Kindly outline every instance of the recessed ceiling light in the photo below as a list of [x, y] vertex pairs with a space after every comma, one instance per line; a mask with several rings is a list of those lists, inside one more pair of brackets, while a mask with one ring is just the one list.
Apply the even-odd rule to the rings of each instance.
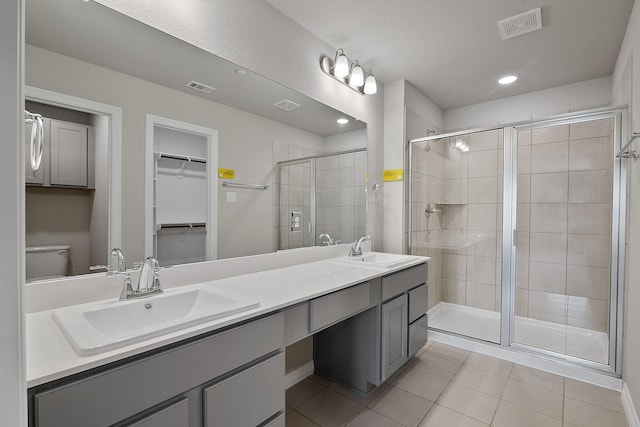
[[348, 119], [344, 118], [339, 118], [338, 120], [337, 118], [337, 123], [340, 124], [346, 124], [350, 121]]
[[498, 83], [502, 85], [506, 85], [510, 84], [514, 82], [518, 79], [518, 76], [516, 75], [505, 75], [498, 80]]
[[246, 70], [242, 69], [238, 69], [234, 72], [238, 75], [241, 76], [246, 76], [248, 74]]

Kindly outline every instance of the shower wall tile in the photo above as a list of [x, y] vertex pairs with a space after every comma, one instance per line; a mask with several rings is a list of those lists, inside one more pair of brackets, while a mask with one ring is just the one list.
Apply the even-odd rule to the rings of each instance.
[[611, 221], [612, 209], [610, 204], [570, 204], [568, 207], [568, 229], [569, 233], [593, 234], [600, 234], [611, 235]]
[[442, 273], [442, 277], [461, 280], [466, 280], [466, 269], [467, 257], [463, 255], [443, 254], [441, 257], [442, 267], [441, 265]]
[[340, 168], [344, 168], [351, 167], [355, 166], [355, 153], [345, 153], [347, 154], [342, 154], [337, 156], [338, 158], [338, 167]]
[[529, 290], [540, 291], [561, 294], [566, 294], [566, 274], [567, 268], [565, 264], [554, 264], [548, 263], [530, 262], [529, 279]]
[[336, 187], [347, 186], [355, 186], [355, 168], [352, 166], [348, 167], [344, 167], [339, 169], [339, 183]]
[[497, 204], [468, 204], [468, 230], [495, 230], [496, 228]]
[[295, 205], [302, 206], [304, 203], [304, 194], [303, 187], [294, 186], [290, 186], [289, 189], [289, 205]]
[[457, 304], [466, 305], [466, 281], [445, 278], [440, 281], [442, 285], [442, 300], [449, 303]]
[[488, 257], [497, 258], [497, 233], [494, 231], [487, 231], [480, 233], [475, 233], [469, 232], [468, 238], [470, 245], [467, 249], [467, 255], [471, 256]]
[[427, 169], [426, 171], [429, 176], [434, 177], [440, 178], [444, 178], [444, 164], [447, 163], [443, 160], [443, 156], [431, 149], [427, 158]]
[[531, 175], [528, 174], [524, 175], [518, 175], [517, 180], [517, 201], [525, 203], [529, 203], [531, 199]]
[[469, 152], [469, 178], [481, 177], [498, 176], [498, 155], [497, 150], [486, 150], [488, 151]]
[[446, 156], [442, 156], [441, 159], [443, 166], [443, 173], [442, 178], [455, 179], [464, 179], [468, 178], [469, 152], [464, 153], [454, 149], [451, 149], [451, 153]]
[[366, 184], [367, 172], [367, 166], [365, 165], [356, 165], [354, 168], [354, 185], [359, 186], [365, 186]]
[[442, 227], [445, 229], [458, 230], [467, 229], [467, 224], [468, 208], [464, 205], [445, 205], [441, 207], [443, 211], [441, 214], [442, 216]]
[[339, 209], [339, 222], [341, 226], [355, 226], [355, 208], [352, 206], [341, 206], [337, 209]]
[[340, 193], [340, 205], [343, 206], [354, 206], [355, 204], [355, 187], [341, 187], [343, 188], [339, 189]]
[[567, 264], [586, 266], [609, 268], [611, 252], [610, 241], [610, 237], [602, 235], [570, 234], [568, 240]]
[[557, 143], [537, 144], [531, 146], [531, 173], [565, 172], [568, 166], [569, 150], [569, 142], [559, 142]]
[[299, 186], [303, 186], [304, 184], [304, 179], [303, 177], [304, 173], [304, 169], [300, 166], [291, 166], [287, 169], [289, 169], [289, 184]]
[[354, 165], [357, 166], [367, 166], [367, 151], [362, 151], [354, 153]]
[[442, 180], [438, 178], [429, 177], [428, 184], [428, 197], [429, 197], [427, 201], [433, 203], [443, 203], [443, 191]]
[[340, 196], [341, 190], [338, 188], [327, 188], [322, 190], [323, 198], [323, 202], [325, 207], [336, 207], [340, 206]]
[[532, 131], [531, 144], [540, 144], [556, 142], [569, 141], [569, 125], [560, 125], [534, 129]]
[[442, 285], [440, 281], [431, 283], [428, 287], [428, 305], [427, 309], [429, 310], [437, 304], [442, 301], [441, 293], [441, 289]]
[[[344, 243], [354, 242], [356, 240], [355, 227], [352, 225], [341, 225], [340, 228], [339, 240]], [[365, 234], [363, 232], [362, 234], [358, 234], [358, 236], [361, 236]]]
[[531, 235], [527, 232], [516, 232], [516, 245], [515, 249], [516, 253], [515, 256], [516, 260], [521, 260], [525, 261], [529, 260], [530, 256]]
[[466, 290], [466, 304], [469, 306], [492, 311], [495, 309], [495, 291], [496, 287], [492, 285], [467, 281]]
[[466, 179], [445, 179], [442, 184], [443, 184], [443, 194], [442, 201], [445, 203], [467, 204], [467, 198], [469, 181]]
[[530, 257], [531, 261], [544, 262], [560, 264], [566, 263], [567, 257], [567, 235], [560, 233], [530, 233]]
[[609, 137], [603, 138], [594, 138], [570, 141], [569, 156], [569, 171], [587, 170], [610, 169], [613, 165], [613, 139]]
[[518, 132], [517, 136], [518, 146], [522, 146], [531, 145], [531, 130], [522, 130]]
[[531, 203], [566, 203], [568, 199], [568, 173], [555, 173], [535, 174], [531, 175]]
[[567, 265], [567, 294], [574, 296], [581, 296], [595, 299], [608, 301], [610, 292], [610, 270], [607, 268]]
[[568, 325], [599, 331], [606, 332], [608, 328], [608, 313], [609, 305], [606, 301], [598, 300], [582, 297], [568, 296]]
[[499, 130], [493, 130], [491, 131], [484, 131], [470, 134], [468, 140], [469, 148], [470, 152], [477, 151], [491, 150], [499, 148]]
[[535, 232], [542, 232], [567, 233], [567, 213], [568, 211], [567, 204], [551, 204], [531, 203], [530, 231]]
[[531, 145], [518, 146], [518, 151], [517, 168], [518, 174], [527, 174], [531, 173], [531, 152], [532, 148]]
[[468, 203], [498, 203], [498, 177], [485, 177], [483, 178], [476, 178], [468, 180]]
[[604, 137], [613, 135], [614, 119], [603, 119], [599, 120], [594, 120], [580, 123], [570, 124], [570, 137], [572, 140], [598, 137]]
[[544, 292], [535, 291], [529, 290], [529, 304], [528, 309], [530, 318], [562, 324], [566, 324], [567, 320], [567, 301], [568, 297], [566, 295]]
[[323, 157], [316, 160], [318, 169], [325, 169], [323, 170], [332, 169], [337, 169], [339, 166], [339, 162], [338, 157], [340, 156], [326, 156], [328, 157]]
[[611, 203], [612, 199], [613, 189], [612, 170], [597, 170], [595, 171], [570, 172], [569, 177], [569, 203]]
[[495, 285], [495, 258], [481, 257], [475, 257], [469, 256], [467, 259], [467, 269], [466, 276], [468, 281], [471, 281], [486, 284]]
[[516, 213], [516, 229], [519, 231], [529, 231], [530, 229], [531, 204], [527, 203], [518, 203]]
[[520, 289], [516, 289], [515, 294], [515, 316], [528, 317], [528, 291]]
[[516, 284], [516, 288], [518, 289], [529, 290], [529, 260], [516, 260], [515, 274]]

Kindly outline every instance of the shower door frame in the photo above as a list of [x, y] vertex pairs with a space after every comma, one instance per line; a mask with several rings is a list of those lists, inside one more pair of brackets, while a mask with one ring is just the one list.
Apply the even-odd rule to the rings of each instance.
[[[507, 124], [493, 127], [471, 129], [408, 140], [408, 180], [407, 193], [408, 206], [412, 206], [413, 158], [413, 148], [414, 144], [486, 131], [503, 130], [503, 148], [504, 152], [503, 185], [502, 287], [500, 314], [500, 343], [498, 344], [466, 336], [464, 338], [532, 355], [541, 355], [554, 361], [565, 362], [598, 372], [616, 376], [621, 376], [622, 360], [623, 301], [624, 295], [626, 212], [626, 162], [614, 156], [613, 161], [613, 197], [612, 204], [609, 327], [608, 332], [609, 343], [608, 364], [600, 363], [568, 355], [521, 344], [514, 341], [515, 323], [515, 244], [517, 204], [517, 175], [518, 171], [517, 158], [518, 153], [517, 134], [519, 130], [530, 129], [609, 118], [614, 118], [613, 152], [616, 153], [620, 150], [626, 129], [621, 125], [626, 118], [626, 107], [608, 107]], [[408, 236], [405, 249], [406, 253], [411, 253], [412, 241], [413, 209], [408, 208], [406, 214]], [[441, 331], [448, 334], [459, 335], [446, 331]]]

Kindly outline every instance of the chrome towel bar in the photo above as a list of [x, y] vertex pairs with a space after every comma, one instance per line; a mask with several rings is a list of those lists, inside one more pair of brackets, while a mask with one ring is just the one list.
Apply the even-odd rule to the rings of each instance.
[[250, 184], [238, 183], [228, 182], [226, 181], [221, 184], [225, 187], [234, 188], [254, 189], [261, 190], [265, 190], [269, 188], [269, 186], [268, 185], [256, 184]]

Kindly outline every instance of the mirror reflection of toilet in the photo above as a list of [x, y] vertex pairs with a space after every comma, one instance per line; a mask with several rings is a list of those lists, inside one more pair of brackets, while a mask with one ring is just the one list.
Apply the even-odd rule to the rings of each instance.
[[69, 261], [70, 245], [56, 245], [54, 246], [48, 246], [26, 247], [26, 281], [29, 282], [36, 280], [40, 280], [56, 278], [67, 276]]

